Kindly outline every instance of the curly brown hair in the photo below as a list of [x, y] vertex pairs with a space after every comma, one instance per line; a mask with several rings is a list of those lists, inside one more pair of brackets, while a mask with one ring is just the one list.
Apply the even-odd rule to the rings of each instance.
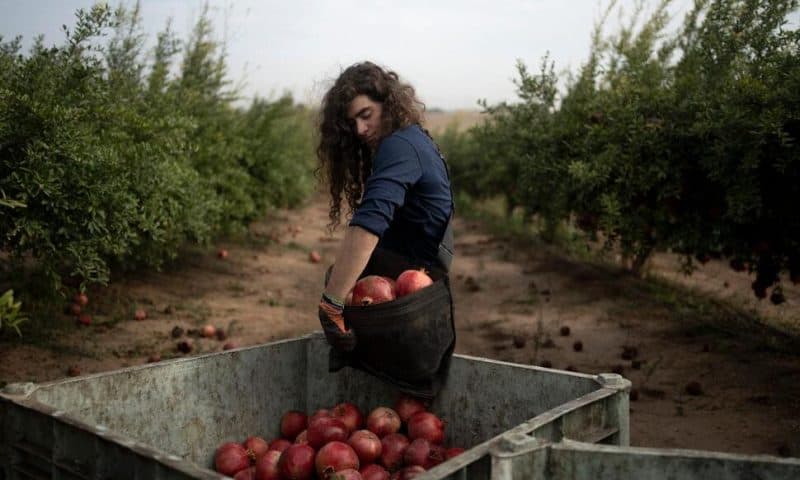
[[347, 199], [349, 209], [348, 216], [352, 214], [359, 205], [363, 192], [364, 184], [372, 169], [372, 149], [358, 139], [352, 123], [348, 118], [348, 108], [353, 99], [360, 95], [367, 95], [371, 100], [382, 104], [381, 135], [385, 137], [398, 129], [421, 122], [425, 106], [416, 97], [415, 90], [411, 85], [401, 82], [397, 73], [383, 68], [371, 62], [365, 61], [346, 68], [323, 97], [320, 111], [319, 128], [319, 142], [316, 151], [319, 162], [317, 173], [323, 172], [330, 188], [329, 228], [333, 229], [340, 223], [342, 195]]

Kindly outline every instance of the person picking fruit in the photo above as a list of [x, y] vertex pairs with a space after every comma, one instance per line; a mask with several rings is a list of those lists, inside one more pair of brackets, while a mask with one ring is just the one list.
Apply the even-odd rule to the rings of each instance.
[[344, 300], [377, 248], [396, 254], [414, 265], [448, 271], [452, 260], [453, 245], [450, 221], [454, 206], [446, 162], [431, 136], [421, 125], [424, 108], [411, 85], [402, 82], [396, 73], [368, 61], [346, 67], [322, 99], [317, 156], [330, 191], [329, 227], [333, 230], [341, 221], [343, 196], [347, 203], [349, 222], [319, 304], [319, 318], [328, 342], [341, 351], [352, 351], [356, 345], [356, 336], [345, 325], [343, 316]]

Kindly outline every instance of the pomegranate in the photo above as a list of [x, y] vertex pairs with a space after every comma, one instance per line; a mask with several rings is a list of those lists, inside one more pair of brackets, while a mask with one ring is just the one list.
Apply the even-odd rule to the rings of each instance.
[[376, 461], [381, 456], [382, 447], [380, 438], [372, 432], [365, 429], [355, 431], [351, 434], [347, 442], [353, 449], [356, 453], [362, 465], [367, 465]]
[[430, 442], [436, 444], [441, 444], [444, 439], [444, 423], [440, 419], [430, 412], [417, 412], [409, 418], [407, 425], [408, 435], [411, 440], [419, 438], [425, 438]]
[[274, 450], [280, 452], [282, 452], [292, 444], [292, 442], [286, 439], [282, 438], [278, 438], [270, 442], [268, 450]]
[[70, 307], [70, 312], [74, 315], [80, 315], [82, 308], [78, 303], [72, 303]]
[[261, 457], [256, 461], [255, 468], [255, 480], [281, 480], [281, 476], [278, 468], [278, 464], [281, 456], [281, 452], [273, 450], [269, 450]]
[[348, 429], [348, 433], [352, 433], [362, 427], [363, 421], [363, 417], [361, 411], [354, 404], [346, 402], [335, 405], [331, 412], [332, 416], [342, 421]]
[[307, 419], [309, 424], [313, 421], [319, 417], [331, 417], [332, 415], [330, 410], [326, 409], [320, 409], [316, 411]]
[[216, 336], [216, 327], [212, 325], [208, 324], [202, 327], [201, 332], [201, 336], [205, 338], [212, 338]]
[[308, 480], [312, 478], [314, 474], [314, 466], [315, 452], [313, 448], [306, 444], [294, 444], [286, 449], [281, 455], [278, 464], [278, 469], [283, 480]]
[[146, 319], [147, 318], [147, 314], [146, 310], [142, 309], [136, 309], [134, 315], [134, 319], [137, 321], [141, 321]]
[[232, 476], [250, 466], [250, 458], [246, 450], [241, 444], [233, 442], [226, 442], [219, 447], [215, 454], [215, 467], [216, 471], [228, 476]]
[[246, 439], [243, 443], [244, 448], [246, 449], [250, 458], [254, 461], [261, 457], [265, 453], [269, 450], [269, 444], [263, 438], [255, 436], [251, 436]]
[[73, 299], [74, 303], [78, 304], [81, 307], [85, 307], [89, 302], [88, 296], [84, 293], [76, 293]]
[[443, 445], [439, 444], [431, 444], [431, 449], [427, 459], [427, 463], [423, 466], [426, 470], [432, 468], [441, 463], [447, 460], [446, 455], [446, 449]]
[[348, 430], [344, 423], [337, 419], [332, 417], [321, 417], [310, 422], [307, 431], [307, 436], [308, 444], [316, 450], [320, 448], [327, 443], [333, 441], [347, 442]]
[[463, 448], [457, 447], [452, 447], [445, 450], [445, 459], [448, 460], [454, 457], [459, 455], [465, 451]]
[[388, 471], [395, 471], [403, 465], [405, 451], [409, 445], [409, 440], [405, 435], [397, 433], [390, 433], [381, 439], [382, 446], [381, 463]]
[[403, 394], [398, 397], [394, 409], [397, 412], [402, 422], [407, 422], [412, 415], [418, 412], [427, 410], [425, 404], [420, 400], [407, 394]]
[[413, 466], [408, 466], [396, 472], [397, 476], [396, 480], [410, 480], [421, 473], [425, 472], [426, 468], [416, 465]]
[[411, 269], [403, 272], [397, 277], [396, 286], [396, 295], [398, 299], [431, 285], [433, 282], [424, 269], [415, 270]]
[[92, 321], [92, 319], [91, 315], [87, 314], [83, 314], [79, 315], [78, 320], [80, 324], [85, 325], [91, 325]]
[[241, 470], [234, 475], [234, 480], [256, 480], [255, 467], [248, 467], [247, 469]]
[[374, 275], [369, 275], [359, 280], [355, 285], [353, 289], [352, 302], [353, 305], [364, 306], [381, 303], [396, 299], [394, 282], [391, 278]]
[[399, 415], [393, 409], [386, 407], [378, 407], [371, 411], [367, 418], [367, 428], [381, 438], [385, 435], [398, 432], [401, 426], [401, 421]]
[[312, 250], [309, 254], [309, 258], [310, 262], [314, 263], [318, 263], [321, 261], [321, 257], [320, 253], [315, 250]]
[[217, 253], [218, 258], [222, 259], [226, 259], [228, 256], [228, 251], [225, 249], [219, 249]]
[[443, 462], [445, 458], [444, 448], [439, 445], [431, 444], [427, 439], [421, 438], [417, 438], [411, 442], [404, 452], [404, 461], [405, 465], [418, 465], [428, 469]]
[[346, 469], [353, 469], [358, 470], [359, 466], [359, 459], [354, 450], [346, 443], [339, 441], [331, 441], [320, 448], [316, 455], [315, 464], [317, 473], [320, 479], [324, 479], [331, 473]]
[[370, 464], [361, 468], [360, 473], [363, 480], [389, 480], [390, 475], [388, 471], [380, 465], [376, 464]]
[[300, 432], [306, 429], [307, 425], [307, 418], [306, 414], [300, 411], [293, 410], [285, 412], [281, 419], [280, 426], [281, 437], [291, 440], [295, 439]]
[[344, 469], [333, 473], [326, 477], [326, 480], [363, 480], [361, 475], [359, 471], [354, 469]]

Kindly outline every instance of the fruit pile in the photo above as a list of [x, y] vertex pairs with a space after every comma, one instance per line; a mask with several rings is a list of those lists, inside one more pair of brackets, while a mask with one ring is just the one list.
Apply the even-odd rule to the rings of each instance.
[[239, 480], [407, 480], [463, 452], [461, 447], [444, 447], [445, 422], [428, 410], [424, 402], [406, 395], [400, 395], [393, 408], [382, 406], [375, 407], [365, 418], [357, 406], [348, 402], [340, 403], [330, 409], [320, 409], [309, 417], [303, 412], [294, 410], [285, 412], [280, 421], [280, 437], [268, 442], [261, 437], [251, 436], [241, 443], [225, 442], [215, 452], [214, 464], [216, 471]]

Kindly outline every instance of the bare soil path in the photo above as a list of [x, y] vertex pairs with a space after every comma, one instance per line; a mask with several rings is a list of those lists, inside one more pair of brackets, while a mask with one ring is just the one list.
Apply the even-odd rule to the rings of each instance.
[[[631, 406], [632, 445], [641, 446], [691, 448], [742, 453], [800, 456], [800, 357], [782, 338], [759, 327], [744, 327], [733, 308], [729, 322], [717, 312], [710, 324], [698, 313], [704, 302], [640, 280], [615, 269], [569, 260], [537, 245], [519, 245], [510, 239], [493, 236], [479, 222], [456, 220], [457, 258], [453, 266], [459, 353], [591, 373], [617, 371], [631, 380], [635, 389]], [[319, 198], [301, 209], [280, 213], [253, 226], [246, 240], [217, 246], [228, 250], [228, 258], [218, 259], [216, 249], [192, 250], [170, 271], [122, 278], [110, 288], [89, 291], [93, 325], [80, 327], [68, 314], [52, 320], [57, 325], [51, 336], [31, 335], [20, 341], [0, 340], [0, 382], [42, 381], [65, 377], [72, 366], [84, 374], [144, 363], [154, 356], [163, 359], [186, 354], [177, 351], [178, 341], [192, 341], [191, 355], [220, 350], [226, 340], [241, 346], [296, 336], [318, 329], [316, 306], [325, 269], [332, 260], [342, 233], [329, 237], [326, 232], [326, 202]], [[687, 281], [693, 288], [719, 293], [737, 290], [747, 303], [747, 275], [733, 276], [711, 265]], [[779, 308], [762, 304], [754, 305], [790, 325], [796, 319], [800, 297], [795, 287], [786, 290], [788, 301]], [[224, 341], [191, 335], [205, 323], [223, 327], [229, 337]], [[670, 275], [675, 267], [668, 258], [657, 258], [653, 265]], [[145, 308], [149, 317], [141, 322], [133, 320], [134, 308]], [[312, 263], [308, 254], [314, 249], [322, 255], [322, 262]]]

